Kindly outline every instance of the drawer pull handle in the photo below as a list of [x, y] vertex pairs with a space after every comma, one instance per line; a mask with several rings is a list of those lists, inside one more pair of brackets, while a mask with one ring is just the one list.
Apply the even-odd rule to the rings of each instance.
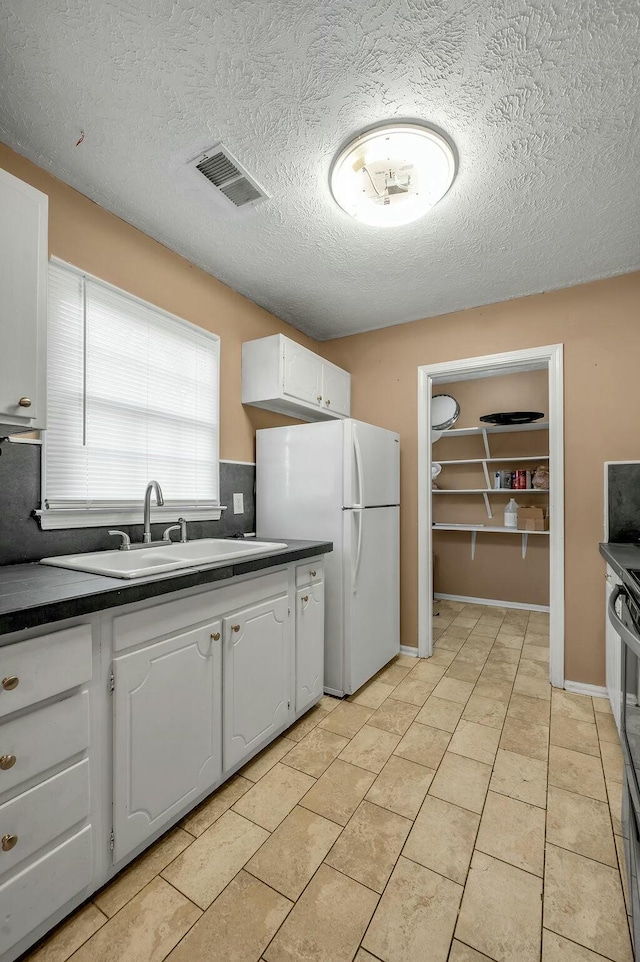
[[19, 678], [16, 676], [8, 676], [2, 679], [2, 685], [3, 689], [7, 691], [11, 691], [18, 687], [19, 682]]
[[18, 841], [18, 836], [14, 834], [5, 834], [2, 838], [1, 843], [2, 851], [7, 852], [11, 851], [16, 845]]
[[32, 402], [30, 398], [26, 397], [21, 397], [18, 402], [19, 406], [20, 406], [24, 408], [29, 408], [32, 404]]
[[240, 630], [240, 625], [238, 624], [236, 625], [232, 625], [231, 627], [233, 632], [239, 632]]
[[301, 597], [301, 601], [304, 603], [307, 603], [309, 599], [308, 595], [306, 595]]
[[315, 578], [317, 573], [316, 570], [310, 570], [310, 572], [309, 573], [312, 578]]
[[220, 634], [219, 632], [215, 632], [211, 634], [211, 638], [213, 641], [217, 641], [220, 640]]
[[15, 765], [16, 761], [16, 756], [13, 754], [8, 754], [0, 756], [0, 770], [5, 771], [9, 770]]

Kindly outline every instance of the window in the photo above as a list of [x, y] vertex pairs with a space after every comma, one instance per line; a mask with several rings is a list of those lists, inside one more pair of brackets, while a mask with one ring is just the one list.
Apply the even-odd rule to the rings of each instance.
[[39, 516], [43, 528], [83, 527], [119, 523], [141, 523], [144, 491], [149, 480], [156, 479], [162, 487], [166, 506], [152, 509], [155, 520], [220, 518], [218, 442], [219, 408], [219, 338], [122, 291], [59, 262], [52, 262], [49, 269], [48, 310], [48, 415], [43, 468], [43, 502]]

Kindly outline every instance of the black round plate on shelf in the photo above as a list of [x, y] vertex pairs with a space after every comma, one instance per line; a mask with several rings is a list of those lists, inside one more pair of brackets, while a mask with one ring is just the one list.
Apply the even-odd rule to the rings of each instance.
[[478, 418], [482, 422], [503, 426], [510, 425], [514, 425], [531, 423], [545, 416], [542, 412], [502, 412], [500, 413], [489, 414]]

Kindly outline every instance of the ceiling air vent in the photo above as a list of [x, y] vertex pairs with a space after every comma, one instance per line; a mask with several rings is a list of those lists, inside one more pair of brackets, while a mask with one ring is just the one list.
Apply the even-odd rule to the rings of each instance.
[[243, 168], [235, 158], [219, 143], [194, 160], [191, 165], [217, 189], [226, 200], [236, 208], [254, 206], [269, 198], [267, 194]]

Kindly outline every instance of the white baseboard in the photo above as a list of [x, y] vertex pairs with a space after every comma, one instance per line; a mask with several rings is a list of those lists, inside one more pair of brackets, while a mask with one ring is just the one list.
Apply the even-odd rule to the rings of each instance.
[[565, 680], [564, 687], [568, 692], [584, 695], [588, 695], [592, 697], [608, 698], [608, 693], [606, 688], [600, 686], [596, 686], [583, 683]]
[[550, 606], [537, 605], [506, 601], [472, 597], [435, 592], [434, 597], [438, 600], [444, 600], [455, 601], [461, 603], [476, 604], [496, 607], [500, 607], [541, 612], [550, 612]]
[[413, 646], [408, 646], [400, 645], [400, 653], [406, 655], [413, 657], [419, 657], [418, 652], [418, 648]]

